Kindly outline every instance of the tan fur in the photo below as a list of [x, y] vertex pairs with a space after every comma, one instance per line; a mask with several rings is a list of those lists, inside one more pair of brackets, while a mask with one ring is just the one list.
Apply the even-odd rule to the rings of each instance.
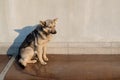
[[[36, 60], [32, 60], [32, 59], [35, 54], [36, 53], [39, 60], [42, 65], [46, 65], [47, 64], [46, 61], [48, 61], [48, 57], [46, 56], [46, 52], [47, 44], [51, 39], [52, 38], [52, 34], [51, 34], [47, 36], [46, 36], [41, 32], [40, 31], [40, 36], [41, 34], [44, 39], [40, 38], [39, 38], [37, 43], [35, 43], [37, 46], [37, 50], [35, 51], [34, 52], [33, 48], [29, 47], [24, 48], [20, 50], [21, 55], [21, 59], [19, 59], [19, 62], [24, 66], [28, 65], [26, 64], [29, 63], [33, 63], [38, 62]], [[50, 27], [47, 28], [45, 28], [44, 32], [45, 30], [45, 32], [49, 32], [50, 29], [48, 28], [51, 28], [51, 31], [54, 31], [55, 29], [55, 27], [57, 19], [49, 20], [51, 19], [44, 21], [40, 21], [40, 24], [43, 25], [45, 24]]]

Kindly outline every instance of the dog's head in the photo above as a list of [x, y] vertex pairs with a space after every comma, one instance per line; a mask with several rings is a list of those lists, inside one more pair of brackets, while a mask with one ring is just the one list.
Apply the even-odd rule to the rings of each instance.
[[57, 20], [57, 18], [53, 19], [49, 19], [44, 21], [40, 21], [40, 23], [42, 26], [44, 31], [48, 33], [55, 34], [57, 33], [55, 28]]

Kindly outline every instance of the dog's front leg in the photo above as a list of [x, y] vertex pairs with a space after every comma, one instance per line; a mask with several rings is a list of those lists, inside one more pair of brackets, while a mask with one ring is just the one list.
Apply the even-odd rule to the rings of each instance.
[[47, 50], [46, 44], [43, 48], [43, 59], [46, 61], [48, 61], [48, 59], [46, 55], [46, 48]]
[[41, 64], [44, 65], [48, 64], [45, 62], [44, 61], [42, 57], [43, 53], [43, 48], [42, 50], [43, 46], [38, 46], [38, 51], [37, 55]]

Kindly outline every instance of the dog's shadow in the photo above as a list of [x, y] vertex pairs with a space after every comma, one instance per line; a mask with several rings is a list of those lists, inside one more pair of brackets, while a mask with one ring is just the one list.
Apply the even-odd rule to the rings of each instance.
[[18, 53], [18, 50], [20, 45], [28, 34], [33, 31], [36, 27], [36, 25], [34, 26], [27, 26], [21, 29], [14, 29], [14, 31], [18, 33], [18, 35], [15, 39], [11, 46], [8, 48], [7, 53], [8, 56], [11, 56]]

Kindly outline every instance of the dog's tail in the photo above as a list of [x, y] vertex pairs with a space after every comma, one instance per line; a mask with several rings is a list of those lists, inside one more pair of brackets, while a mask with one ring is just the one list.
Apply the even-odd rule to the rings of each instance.
[[21, 59], [20, 50], [19, 48], [18, 55], [16, 57], [16, 62], [20, 67], [24, 69], [26, 67], [21, 63]]

